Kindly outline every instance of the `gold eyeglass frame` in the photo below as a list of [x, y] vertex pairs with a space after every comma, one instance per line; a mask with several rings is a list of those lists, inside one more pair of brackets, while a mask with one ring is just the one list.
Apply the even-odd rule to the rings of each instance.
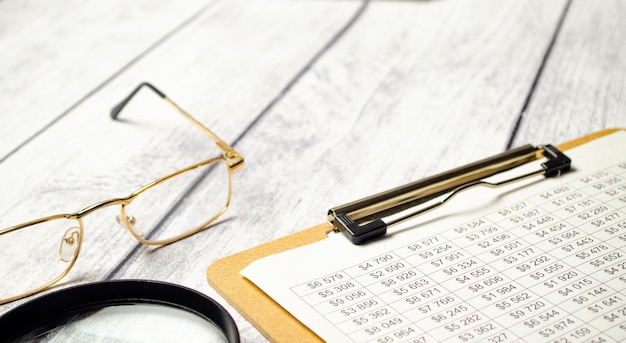
[[[74, 213], [59, 214], [40, 218], [0, 230], [0, 236], [35, 225], [50, 221], [62, 219], [75, 220], [79, 225], [78, 232], [68, 230], [62, 240], [70, 244], [77, 244], [71, 260], [65, 261], [68, 265], [64, 272], [44, 285], [30, 291], [0, 300], [0, 305], [30, 296], [46, 290], [53, 286], [67, 275], [74, 265], [80, 252], [84, 230], [82, 218], [100, 209], [111, 206], [120, 205], [120, 214], [117, 219], [140, 243], [153, 246], [162, 246], [178, 241], [201, 231], [223, 214], [230, 206], [232, 191], [232, 173], [244, 167], [244, 158], [232, 147], [175, 103], [162, 92], [148, 82], [144, 82], [139, 85], [123, 100], [110, 111], [112, 119], [117, 120], [120, 112], [127, 104], [142, 88], [146, 87], [152, 90], [203, 133], [213, 140], [223, 156], [213, 158], [191, 165], [144, 185], [125, 197], [109, 199], [93, 204]], [[224, 163], [228, 172], [228, 194], [226, 202], [223, 208], [210, 218], [197, 227], [169, 239], [154, 241], [144, 239], [141, 234], [136, 232], [133, 228], [134, 218], [126, 215], [125, 208], [142, 193], [153, 187], [182, 174], [207, 165], [220, 162]], [[59, 256], [63, 252], [59, 251]]]

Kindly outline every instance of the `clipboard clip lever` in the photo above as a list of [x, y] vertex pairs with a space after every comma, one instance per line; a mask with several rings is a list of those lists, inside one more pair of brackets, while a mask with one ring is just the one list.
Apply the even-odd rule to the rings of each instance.
[[[485, 159], [377, 194], [339, 206], [332, 208], [328, 211], [328, 219], [335, 227], [334, 231], [342, 232], [353, 244], [361, 244], [386, 234], [388, 228], [436, 208], [442, 205], [460, 192], [478, 186], [494, 188], [502, 186], [538, 175], [549, 177], [558, 176], [570, 169], [571, 161], [568, 157], [552, 145], [538, 146], [526, 145]], [[490, 181], [485, 179], [541, 158], [546, 158], [540, 169], [499, 181]], [[383, 221], [387, 216], [392, 219]]]

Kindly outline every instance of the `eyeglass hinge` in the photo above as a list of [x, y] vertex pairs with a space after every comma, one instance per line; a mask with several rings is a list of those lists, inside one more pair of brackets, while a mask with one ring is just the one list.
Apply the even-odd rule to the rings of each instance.
[[236, 171], [244, 167], [244, 160], [242, 156], [240, 155], [235, 151], [230, 151], [226, 153], [225, 154], [226, 159], [227, 157], [229, 167], [232, 171]]

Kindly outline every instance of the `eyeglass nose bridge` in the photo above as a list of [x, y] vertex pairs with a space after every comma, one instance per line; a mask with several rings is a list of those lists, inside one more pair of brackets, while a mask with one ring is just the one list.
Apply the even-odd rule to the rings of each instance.
[[81, 219], [86, 216], [98, 210], [106, 207], [118, 205], [122, 205], [130, 203], [137, 194], [133, 194], [129, 196], [124, 198], [116, 198], [103, 201], [97, 203], [84, 208], [78, 212], [77, 212], [75, 216], [77, 219]]
[[116, 222], [123, 227], [128, 228], [134, 235], [141, 236], [144, 234], [133, 227], [136, 221], [134, 217], [130, 216], [126, 216], [123, 209], [125, 205], [129, 204], [140, 192], [135, 192], [127, 197], [121, 198], [116, 198], [107, 200], [94, 204], [83, 209], [76, 214], [76, 218], [80, 219], [93, 212], [106, 207], [120, 205], [122, 209], [121, 213], [125, 216], [123, 217], [119, 213], [116, 217]]

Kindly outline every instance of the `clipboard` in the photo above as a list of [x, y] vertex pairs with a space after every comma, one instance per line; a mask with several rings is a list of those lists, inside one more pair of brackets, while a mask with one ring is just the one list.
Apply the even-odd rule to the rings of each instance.
[[[329, 221], [321, 224], [235, 254], [216, 261], [208, 267], [206, 274], [208, 283], [264, 335], [268, 340], [276, 342], [324, 342], [314, 332], [300, 322], [250, 281], [238, 273], [255, 260], [277, 253], [319, 241], [327, 237], [327, 232], [335, 228]], [[615, 128], [602, 130], [559, 145], [557, 149], [566, 150], [579, 146], [596, 139], [624, 129]]]

